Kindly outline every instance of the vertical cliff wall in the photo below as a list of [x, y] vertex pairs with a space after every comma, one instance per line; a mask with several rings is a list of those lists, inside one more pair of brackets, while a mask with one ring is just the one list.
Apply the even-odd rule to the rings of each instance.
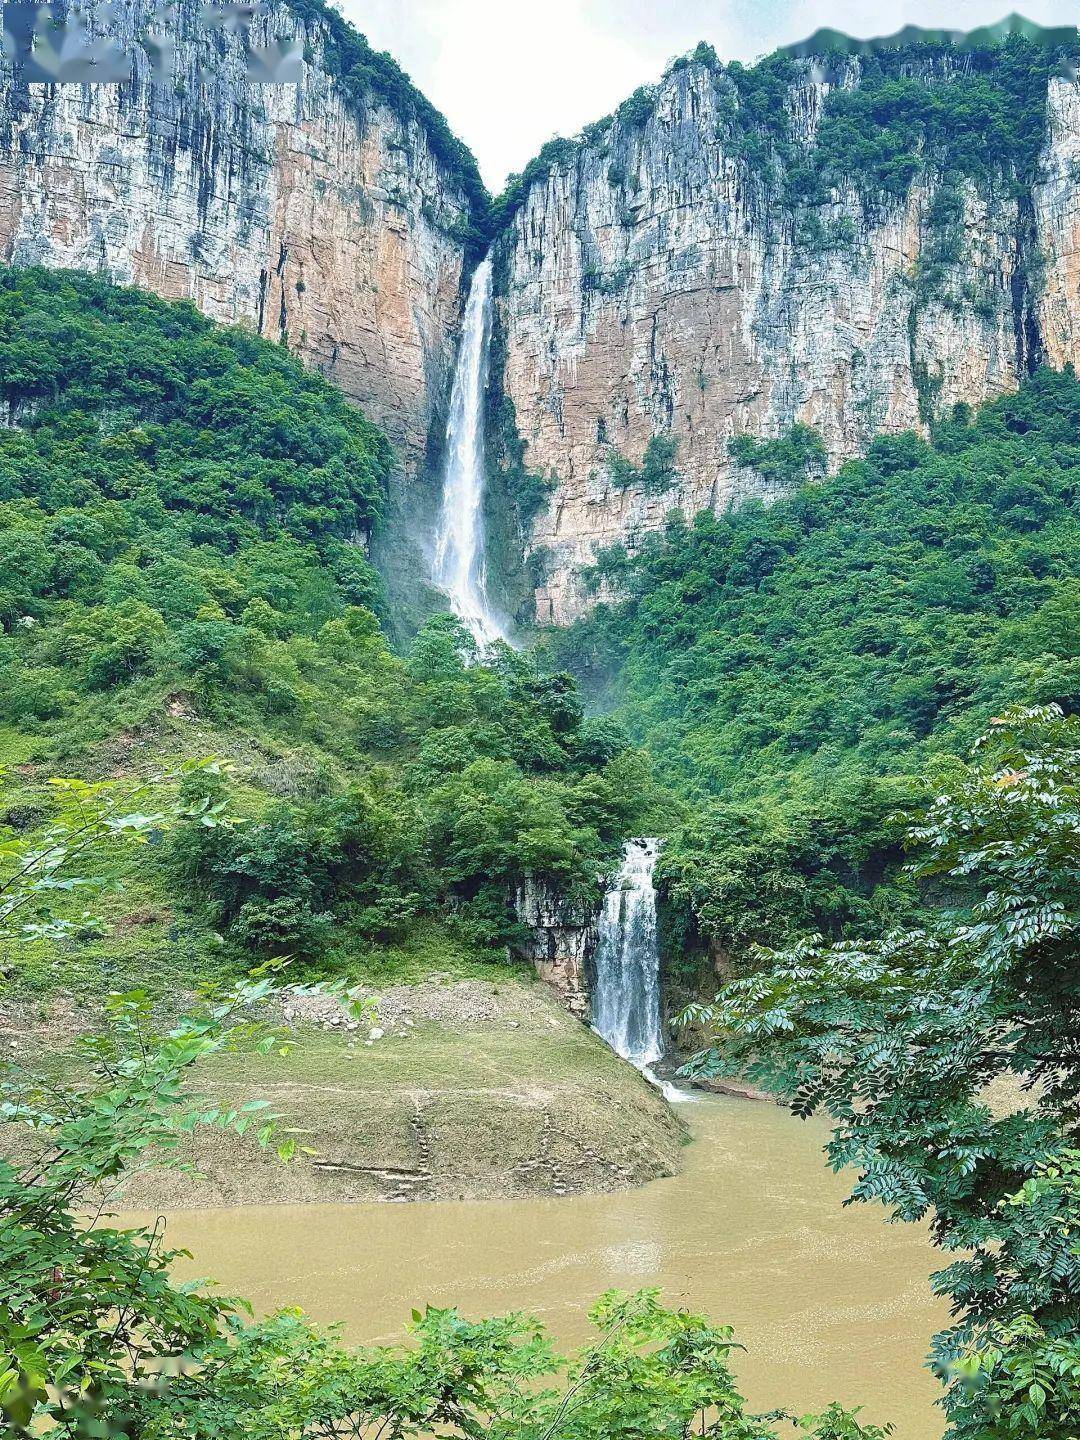
[[589, 967], [595, 953], [598, 935], [596, 914], [567, 900], [550, 884], [528, 879], [511, 895], [511, 907], [521, 929], [521, 935], [512, 948], [518, 956], [532, 964], [540, 978], [555, 990], [571, 1013], [584, 1020], [589, 1014]]
[[1038, 310], [1039, 332], [1046, 362], [1058, 368], [1080, 362], [1080, 78], [1071, 81], [1059, 78], [1051, 82], [1048, 100], [1048, 134], [1033, 195], [1033, 208], [1037, 232], [1036, 262], [1040, 265]]
[[589, 602], [580, 575], [603, 545], [634, 544], [677, 506], [690, 513], [770, 491], [775, 483], [731, 456], [733, 437], [780, 438], [797, 422], [818, 429], [832, 467], [863, 450], [874, 435], [919, 427], [961, 401], [976, 404], [1016, 384], [1043, 358], [1058, 366], [1077, 357], [1080, 334], [1080, 82], [1029, 47], [985, 54], [936, 53], [894, 58], [889, 69], [854, 58], [769, 62], [755, 71], [721, 67], [705, 49], [573, 144], [556, 144], [526, 175], [500, 248], [500, 427], [518, 427], [506, 443], [512, 485], [548, 486], [529, 533], [540, 621], [567, 621]]
[[334, 38], [338, 23], [309, 5], [305, 19], [279, 0], [252, 24], [251, 43], [265, 46], [276, 39], [303, 46], [303, 77], [300, 85], [258, 84], [248, 78], [242, 36], [231, 29], [205, 30], [196, 0], [179, 0], [175, 65], [166, 81], [153, 75], [145, 44], [152, 11], [142, 0], [122, 0], [109, 27], [132, 57], [132, 81], [119, 85], [24, 85], [9, 67], [0, 71], [0, 256], [7, 262], [83, 268], [175, 298], [188, 298], [215, 320], [246, 325], [289, 346], [336, 382], [386, 430], [410, 472], [423, 461], [434, 419], [444, 405], [461, 315], [465, 236], [472, 222], [468, 177], [440, 159], [424, 119], [347, 73], [356, 60]]

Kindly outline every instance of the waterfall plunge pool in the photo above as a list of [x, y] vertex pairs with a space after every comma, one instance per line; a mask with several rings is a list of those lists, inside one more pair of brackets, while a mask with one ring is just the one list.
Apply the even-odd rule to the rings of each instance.
[[585, 1310], [605, 1289], [659, 1286], [669, 1304], [697, 1309], [734, 1326], [747, 1349], [734, 1363], [752, 1406], [808, 1411], [833, 1399], [866, 1406], [866, 1419], [895, 1421], [897, 1440], [938, 1440], [945, 1426], [934, 1404], [939, 1388], [923, 1366], [932, 1332], [947, 1323], [946, 1309], [931, 1296], [928, 1280], [938, 1261], [920, 1227], [886, 1224], [883, 1212], [871, 1207], [841, 1208], [851, 1178], [831, 1175], [821, 1154], [827, 1130], [817, 1122], [800, 1123], [775, 1105], [711, 1096], [683, 1112], [693, 1137], [681, 1175], [626, 1192], [561, 1199], [269, 1207], [177, 1212], [169, 1218], [167, 1240], [194, 1252], [186, 1274], [215, 1277], [224, 1292], [248, 1295], [261, 1311], [298, 1304], [321, 1322], [343, 1321], [350, 1341], [388, 1343], [400, 1339], [413, 1307], [455, 1305], [474, 1318], [521, 1308], [542, 1316], [561, 1345], [574, 1346], [590, 1337]]

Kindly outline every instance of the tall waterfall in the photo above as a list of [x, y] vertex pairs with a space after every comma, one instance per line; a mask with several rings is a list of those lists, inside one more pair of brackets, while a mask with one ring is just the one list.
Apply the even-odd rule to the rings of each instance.
[[660, 848], [657, 839], [629, 840], [614, 887], [606, 895], [600, 920], [592, 1007], [594, 1028], [615, 1052], [632, 1063], [671, 1100], [690, 1101], [693, 1097], [657, 1077], [652, 1068], [664, 1055], [661, 1013], [660, 972], [656, 901], [653, 875]]
[[453, 385], [448, 429], [441, 509], [436, 533], [433, 566], [433, 582], [447, 594], [452, 609], [482, 646], [505, 636], [505, 630], [493, 610], [487, 592], [483, 508], [486, 467], [484, 432], [484, 407], [491, 335], [492, 263], [486, 258], [474, 273], [466, 308], [461, 344]]

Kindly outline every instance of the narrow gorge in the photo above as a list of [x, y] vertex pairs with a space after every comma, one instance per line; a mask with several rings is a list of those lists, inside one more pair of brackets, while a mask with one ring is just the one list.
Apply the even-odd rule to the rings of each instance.
[[0, 3], [0, 1433], [16, 1440], [405, 1437], [421, 1440], [781, 1440], [1078, 1440], [1080, 1398], [1080, 31], [1009, 17], [984, 29], [791, 39], [797, 5], [729, 17], [779, 48], [746, 65], [702, 44], [664, 65], [655, 37], [685, 14], [608, 17], [582, 0], [548, 14], [468, 0], [371, 7], [370, 20], [474, 129], [485, 174], [536, 104], [548, 127], [556, 79], [592, 106], [619, 54], [648, 82], [572, 138], [554, 139], [493, 197], [471, 151], [398, 64], [323, 0]]
[[[576, 139], [553, 141], [491, 210], [471, 158], [386, 58], [373, 57], [332, 12], [277, 0], [257, 22], [255, 38], [302, 47], [299, 85], [259, 85], [244, 76], [240, 40], [200, 32], [193, 0], [179, 5], [174, 84], [162, 83], [142, 39], [151, 12], [125, 0], [118, 34], [134, 59], [130, 85], [7, 86], [0, 124], [0, 252], [10, 263], [80, 267], [192, 301], [208, 315], [278, 339], [338, 384], [388, 431], [402, 467], [392, 486], [397, 529], [411, 528], [423, 546], [436, 525], [455, 366], [479, 256], [490, 239], [494, 290], [487, 418], [491, 513], [500, 509], [498, 566], [512, 572], [522, 619], [563, 625], [589, 608], [597, 589], [589, 574], [599, 552], [661, 531], [667, 516], [773, 496], [864, 451], [875, 435], [901, 433], [1016, 388], [1041, 362], [1059, 368], [1076, 359], [1080, 335], [1080, 78], [1039, 46], [1016, 40], [1013, 61], [999, 65], [999, 48], [920, 45], [862, 55], [775, 55], [752, 67], [722, 64], [706, 44]], [[815, 439], [793, 471], [763, 450], [794, 431]], [[875, 141], [873, 116], [891, 107], [894, 117]], [[437, 566], [449, 564], [445, 523]]]

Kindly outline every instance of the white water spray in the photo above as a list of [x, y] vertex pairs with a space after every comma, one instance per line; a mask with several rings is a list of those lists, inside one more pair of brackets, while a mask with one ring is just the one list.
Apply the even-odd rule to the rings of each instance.
[[493, 610], [487, 592], [483, 509], [486, 467], [484, 432], [484, 406], [491, 335], [492, 265], [486, 258], [473, 274], [451, 396], [441, 510], [436, 533], [433, 566], [433, 583], [447, 595], [453, 612], [463, 621], [481, 647], [505, 636], [505, 629]]
[[658, 1085], [669, 1100], [686, 1101], [693, 1097], [657, 1077], [653, 1069], [664, 1053], [661, 1013], [660, 970], [655, 887], [652, 879], [660, 847], [654, 838], [628, 841], [614, 887], [607, 893], [599, 923], [599, 936], [595, 962], [596, 978], [592, 1002], [594, 1028], [615, 1052], [637, 1067], [651, 1083]]

